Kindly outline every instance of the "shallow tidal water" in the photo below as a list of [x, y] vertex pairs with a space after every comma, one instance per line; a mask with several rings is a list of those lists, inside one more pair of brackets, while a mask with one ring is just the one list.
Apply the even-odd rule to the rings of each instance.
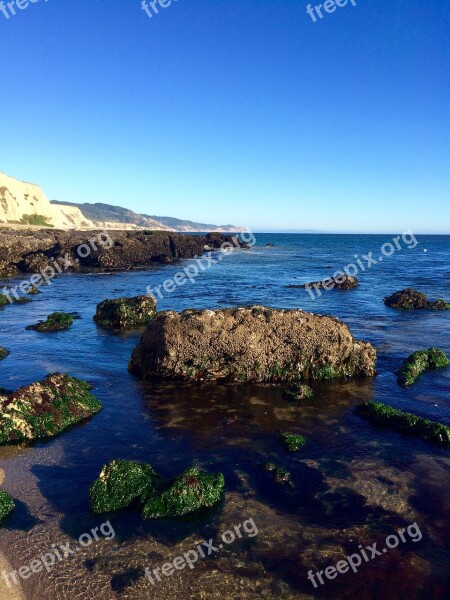
[[[58, 565], [21, 582], [28, 600], [90, 599], [232, 599], [281, 598], [442, 599], [450, 597], [450, 451], [394, 433], [375, 429], [352, 413], [354, 405], [373, 399], [450, 425], [450, 369], [426, 374], [407, 391], [397, 385], [395, 373], [403, 359], [415, 350], [436, 346], [450, 354], [450, 312], [397, 312], [382, 305], [383, 297], [405, 287], [414, 287], [434, 298], [450, 298], [450, 237], [419, 236], [416, 248], [406, 246], [359, 275], [358, 290], [325, 292], [314, 301], [304, 289], [286, 287], [322, 279], [371, 251], [380, 256], [379, 248], [394, 236], [260, 235], [251, 251], [238, 251], [159, 302], [159, 309], [213, 308], [255, 304], [304, 310], [337, 316], [349, 325], [355, 337], [373, 342], [379, 352], [377, 378], [315, 386], [316, 398], [299, 406], [285, 402], [278, 386], [224, 386], [141, 383], [127, 372], [128, 360], [143, 330], [119, 334], [98, 329], [92, 319], [97, 303], [106, 298], [141, 295], [188, 265], [190, 261], [151, 270], [107, 275], [85, 273], [60, 276], [29, 304], [0, 309], [0, 344], [12, 352], [0, 365], [0, 386], [13, 390], [59, 370], [90, 381], [105, 410], [51, 441], [27, 446], [0, 448], [0, 466], [4, 472], [3, 488], [15, 498], [17, 508], [0, 532], [0, 550], [17, 569], [50, 550], [52, 544], [72, 541], [109, 519], [117, 536], [112, 540], [101, 539]], [[226, 497], [213, 511], [178, 521], [143, 522], [134, 512], [95, 517], [89, 514], [87, 491], [103, 465], [116, 457], [149, 462], [165, 477], [175, 476], [193, 462], [212, 471], [222, 471], [226, 479]], [[200, 541], [219, 538], [221, 533], [252, 517], [259, 535], [238, 540], [217, 553], [153, 585], [144, 576], [145, 567], [154, 569], [190, 550]], [[326, 568], [376, 541], [383, 548], [386, 536], [417, 522], [424, 537], [416, 543], [409, 541], [361, 566], [358, 572], [342, 574], [315, 589], [306, 574]], [[55, 310], [80, 313], [71, 331], [47, 335], [24, 329]], [[305, 434], [309, 444], [299, 453], [287, 454], [276, 440], [280, 429]], [[277, 485], [263, 466], [270, 461], [290, 471], [293, 487]]]

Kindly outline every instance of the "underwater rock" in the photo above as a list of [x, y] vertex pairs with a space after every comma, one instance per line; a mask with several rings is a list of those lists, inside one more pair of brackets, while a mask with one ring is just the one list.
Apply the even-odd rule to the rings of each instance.
[[19, 389], [9, 396], [0, 398], [0, 445], [16, 443], [24, 441], [33, 441], [55, 436], [72, 425], [100, 411], [102, 407], [95, 397], [89, 393], [91, 385], [84, 381], [63, 374], [56, 373], [47, 376], [44, 380]]
[[93, 512], [97, 514], [121, 510], [127, 508], [136, 500], [142, 500], [142, 496], [147, 493], [152, 486], [154, 480], [157, 475], [153, 468], [148, 464], [142, 464], [125, 460], [115, 460], [103, 467], [98, 479], [92, 485], [89, 491], [90, 504]]
[[314, 393], [311, 387], [305, 384], [295, 384], [284, 390], [283, 395], [284, 399], [291, 401], [300, 401], [309, 400], [314, 398]]
[[43, 333], [48, 333], [68, 330], [73, 325], [74, 319], [73, 315], [66, 313], [60, 312], [56, 312], [51, 314], [47, 317], [46, 321], [41, 321], [37, 324], [26, 327], [27, 330], [32, 330]]
[[411, 436], [418, 437], [445, 447], [450, 445], [450, 428], [438, 422], [434, 422], [400, 410], [395, 409], [381, 403], [371, 402], [356, 407], [355, 411], [357, 415], [369, 421], [372, 425], [385, 428]]
[[4, 491], [0, 489], [0, 523], [8, 516], [12, 513], [15, 508], [15, 504], [11, 496]]
[[422, 351], [416, 351], [406, 359], [398, 373], [398, 383], [403, 386], [406, 387], [413, 384], [421, 374], [429, 370], [435, 370], [448, 367], [450, 365], [450, 361], [443, 351], [432, 347], [431, 349]]
[[389, 307], [397, 309], [411, 310], [416, 309], [443, 310], [450, 310], [450, 303], [449, 303], [442, 299], [435, 301], [429, 301], [426, 295], [413, 289], [409, 288], [394, 293], [384, 299], [384, 304]]
[[279, 467], [273, 463], [267, 463], [264, 467], [265, 471], [272, 473], [275, 483], [279, 485], [287, 485], [291, 487], [294, 487], [291, 479], [291, 475], [288, 471], [281, 467]]
[[187, 310], [181, 313], [170, 311], [158, 313], [150, 323], [139, 344], [132, 353], [129, 370], [144, 379], [155, 377], [168, 379], [207, 380], [226, 382], [297, 382], [303, 380], [333, 380], [357, 377], [375, 376], [376, 350], [371, 344], [353, 338], [347, 325], [335, 318], [308, 313], [300, 310], [282, 310], [254, 306], [243, 308], [208, 310]]
[[287, 451], [291, 452], [295, 452], [302, 448], [306, 445], [307, 441], [304, 437], [300, 435], [287, 432], [281, 432], [279, 438], [280, 442]]
[[153, 318], [156, 313], [156, 301], [150, 296], [139, 296], [132, 298], [123, 298], [112, 300], [106, 300], [97, 305], [97, 310], [93, 320], [101, 327], [116, 329], [122, 329], [147, 325]]

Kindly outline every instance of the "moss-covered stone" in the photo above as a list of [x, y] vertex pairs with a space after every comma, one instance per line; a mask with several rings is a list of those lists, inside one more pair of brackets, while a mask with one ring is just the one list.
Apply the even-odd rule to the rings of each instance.
[[284, 390], [283, 397], [287, 400], [292, 402], [296, 402], [313, 399], [314, 397], [314, 393], [311, 387], [305, 384], [295, 384]]
[[405, 387], [413, 384], [421, 374], [429, 370], [434, 370], [447, 367], [450, 365], [450, 361], [443, 351], [432, 347], [431, 349], [422, 351], [416, 351], [406, 359], [398, 373], [398, 383]]
[[208, 474], [195, 467], [191, 467], [178, 477], [162, 492], [151, 490], [148, 498], [143, 507], [142, 514], [144, 519], [175, 517], [180, 517], [196, 511], [214, 506], [221, 498], [223, 493], [225, 483], [223, 474]]
[[264, 467], [265, 471], [272, 473], [274, 481], [278, 485], [287, 485], [293, 488], [293, 484], [291, 480], [291, 475], [288, 471], [281, 467], [279, 467], [273, 463], [268, 462]]
[[24, 304], [28, 304], [32, 302], [32, 299], [30, 298], [24, 297], [14, 298], [13, 296], [12, 301], [13, 299], [13, 304], [17, 304], [21, 305]]
[[28, 290], [27, 294], [32, 295], [36, 295], [41, 293], [40, 291], [37, 287], [33, 286]]
[[100, 411], [102, 407], [98, 400], [88, 391], [92, 388], [87, 382], [62, 374], [51, 374], [44, 380], [20, 389], [8, 397], [0, 398], [0, 445], [43, 439], [54, 436], [76, 423]]
[[446, 310], [450, 309], [450, 304], [442, 299], [435, 301], [429, 301], [426, 295], [411, 288], [408, 288], [397, 292], [387, 297], [384, 300], [385, 305], [392, 308], [407, 310], [425, 309], [432, 310]]
[[73, 325], [74, 319], [73, 315], [66, 313], [60, 312], [56, 312], [51, 314], [47, 317], [46, 321], [41, 321], [35, 325], [31, 325], [26, 328], [28, 330], [32, 330], [43, 333], [47, 333], [63, 331], [68, 330]]
[[355, 409], [357, 415], [369, 421], [372, 425], [393, 430], [408, 435], [418, 437], [423, 439], [445, 447], [450, 445], [450, 428], [438, 422], [434, 422], [390, 407], [381, 403], [370, 402], [359, 406]]
[[287, 432], [281, 432], [279, 438], [281, 443], [286, 450], [290, 452], [294, 452], [304, 447], [307, 443], [305, 438], [300, 435]]
[[9, 355], [9, 351], [2, 347], [0, 347], [0, 360], [2, 360], [8, 356]]
[[15, 508], [15, 504], [11, 496], [4, 491], [0, 489], [0, 522], [1, 522], [12, 513]]
[[94, 321], [101, 327], [116, 329], [122, 329], [147, 325], [153, 318], [156, 312], [156, 302], [151, 296], [140, 296], [132, 298], [122, 298], [114, 300], [106, 300], [97, 305], [96, 315], [94, 317]]
[[159, 479], [153, 468], [148, 464], [142, 464], [125, 460], [116, 460], [103, 467], [99, 477], [90, 488], [89, 495], [92, 511], [97, 514], [121, 510], [127, 508], [134, 502], [143, 500], [143, 496], [147, 495], [152, 488], [155, 480]]

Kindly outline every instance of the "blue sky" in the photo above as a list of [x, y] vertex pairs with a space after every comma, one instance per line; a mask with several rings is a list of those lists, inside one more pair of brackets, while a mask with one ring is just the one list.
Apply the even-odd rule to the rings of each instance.
[[141, 8], [141, 0], [40, 0], [7, 19], [0, 12], [0, 35], [2, 98], [2, 141], [0, 151], [0, 171], [41, 184], [50, 198], [75, 202], [104, 202], [125, 206], [144, 213], [174, 216], [207, 222], [243, 224], [259, 230], [306, 229], [349, 232], [399, 232], [410, 228], [417, 232], [450, 232], [450, 6], [446, 0], [357, 0], [314, 23], [307, 14], [304, 0], [179, 0], [150, 19]]

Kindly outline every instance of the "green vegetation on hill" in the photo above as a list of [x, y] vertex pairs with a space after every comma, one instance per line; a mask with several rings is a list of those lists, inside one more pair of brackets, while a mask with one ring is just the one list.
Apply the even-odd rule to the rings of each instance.
[[46, 222], [46, 217], [41, 215], [23, 215], [22, 219], [21, 219], [20, 223], [25, 225], [40, 226], [51, 228], [55, 226]]

